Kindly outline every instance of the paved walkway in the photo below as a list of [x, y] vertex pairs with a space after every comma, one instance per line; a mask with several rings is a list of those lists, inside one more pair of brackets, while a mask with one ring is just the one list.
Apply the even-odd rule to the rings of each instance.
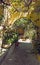
[[[39, 63], [34, 54], [28, 53], [26, 48], [17, 47], [16, 49], [15, 47], [14, 51], [12, 51], [12, 53], [6, 56], [6, 57], [2, 63], [0, 64], [3, 65], [40, 65], [40, 61]], [[14, 50], [12, 49], [10, 49], [12, 50]]]

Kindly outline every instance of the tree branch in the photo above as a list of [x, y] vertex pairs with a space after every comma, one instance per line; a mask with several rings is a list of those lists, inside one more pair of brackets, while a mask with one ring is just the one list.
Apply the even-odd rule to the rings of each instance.
[[25, 6], [28, 7], [29, 7], [32, 2], [32, 0], [24, 0]]

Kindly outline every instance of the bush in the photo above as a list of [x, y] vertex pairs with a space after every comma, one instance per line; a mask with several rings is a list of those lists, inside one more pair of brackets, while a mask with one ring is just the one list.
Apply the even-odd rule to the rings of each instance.
[[11, 44], [17, 41], [18, 39], [18, 34], [12, 31], [9, 32], [8, 30], [7, 32], [5, 32], [3, 39], [3, 43], [6, 44], [10, 44], [11, 42]]

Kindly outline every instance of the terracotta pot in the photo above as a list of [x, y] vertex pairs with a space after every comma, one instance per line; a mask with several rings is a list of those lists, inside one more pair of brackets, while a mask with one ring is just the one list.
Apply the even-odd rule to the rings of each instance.
[[21, 34], [25, 33], [24, 32], [24, 30], [20, 28], [19, 30], [18, 28], [18, 33]]

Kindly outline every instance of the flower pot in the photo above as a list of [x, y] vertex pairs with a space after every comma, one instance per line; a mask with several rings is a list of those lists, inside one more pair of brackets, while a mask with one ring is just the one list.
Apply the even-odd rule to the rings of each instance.
[[24, 32], [24, 30], [20, 28], [19, 27], [18, 32], [21, 36]]

